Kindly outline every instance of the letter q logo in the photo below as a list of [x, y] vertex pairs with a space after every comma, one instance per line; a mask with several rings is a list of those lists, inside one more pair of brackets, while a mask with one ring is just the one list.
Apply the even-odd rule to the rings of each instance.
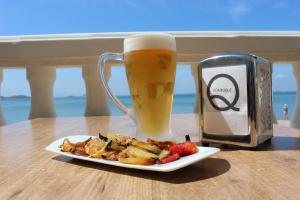
[[[209, 81], [207, 88], [207, 96], [209, 101], [213, 107], [217, 110], [222, 111], [226, 111], [231, 109], [235, 111], [239, 111], [241, 109], [236, 107], [235, 106], [239, 98], [239, 88], [237, 83], [235, 79], [231, 76], [227, 74], [219, 74], [215, 76]], [[235, 92], [235, 96], [232, 102], [230, 102], [224, 97], [220, 95], [217, 95], [211, 94], [211, 87], [214, 81], [215, 81], [220, 78], [225, 78], [232, 82], [233, 86], [234, 84]], [[224, 107], [220, 107], [212, 100], [217, 99], [218, 99], [224, 102], [227, 105]]]

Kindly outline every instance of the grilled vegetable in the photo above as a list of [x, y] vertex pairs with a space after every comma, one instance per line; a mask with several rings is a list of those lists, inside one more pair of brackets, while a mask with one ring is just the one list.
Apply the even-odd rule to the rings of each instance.
[[155, 163], [155, 160], [153, 159], [140, 158], [139, 156], [139, 158], [135, 157], [130, 157], [126, 158], [119, 158], [119, 161], [122, 163], [130, 164], [141, 165], [151, 165]]
[[164, 164], [172, 162], [179, 159], [180, 157], [181, 156], [177, 153], [172, 155], [171, 155], [167, 157], [160, 161], [158, 161], [158, 164]]
[[191, 142], [190, 137], [189, 135], [185, 135], [186, 142]]
[[175, 144], [177, 144], [173, 141], [161, 141], [153, 140], [149, 138], [148, 137], [147, 142], [150, 144], [155, 145], [162, 149], [167, 149]]
[[92, 138], [91, 137], [86, 140], [82, 142], [78, 142], [74, 144], [76, 148], [79, 147], [84, 147]]
[[60, 147], [62, 151], [67, 152], [71, 152], [78, 155], [87, 155], [84, 148], [87, 143], [91, 140], [91, 136], [88, 140], [81, 142], [76, 143], [72, 143], [67, 139], [64, 140], [62, 145]]
[[138, 148], [133, 146], [129, 146], [126, 150], [129, 155], [129, 156], [141, 158], [148, 159], [157, 159], [158, 157], [157, 155], [144, 150]]
[[109, 142], [106, 142], [98, 138], [96, 138], [91, 140], [86, 144], [85, 148], [85, 152], [90, 156], [96, 158], [100, 158], [106, 147], [108, 143]]
[[105, 135], [104, 137], [101, 133], [98, 134], [99, 138], [100, 139], [106, 141], [104, 142], [108, 141], [108, 139]]
[[84, 147], [76, 147], [74, 153], [74, 154], [83, 156], [87, 156], [87, 152], [86, 154], [85, 149]]
[[113, 142], [118, 144], [119, 145], [124, 145], [122, 146], [128, 145], [131, 141], [133, 139], [128, 136], [118, 134], [110, 133], [108, 135], [107, 133], [107, 138], [113, 141]]
[[163, 150], [162, 151], [159, 155], [158, 158], [160, 160], [166, 159], [164, 158], [168, 157], [171, 153], [171, 152], [165, 149]]
[[118, 159], [118, 152], [116, 151], [106, 151], [102, 153], [102, 157], [106, 159], [111, 160], [117, 161]]
[[144, 149], [153, 153], [158, 154], [162, 151], [158, 146], [150, 144], [145, 142], [139, 141], [135, 139], [132, 139], [131, 141], [131, 145], [132, 145], [139, 148]]
[[74, 152], [76, 147], [75, 148], [75, 144], [71, 143], [68, 139], [64, 139], [62, 146], [61, 144], [60, 147], [63, 152]]
[[193, 154], [197, 152], [198, 150], [197, 146], [194, 143], [190, 142], [186, 142], [184, 143], [176, 144], [169, 148], [169, 150], [172, 154], [176, 154], [177, 153], [181, 156], [185, 156]]
[[121, 151], [127, 148], [124, 146], [118, 145], [117, 143], [113, 142], [109, 145], [108, 144], [108, 148], [116, 151]]

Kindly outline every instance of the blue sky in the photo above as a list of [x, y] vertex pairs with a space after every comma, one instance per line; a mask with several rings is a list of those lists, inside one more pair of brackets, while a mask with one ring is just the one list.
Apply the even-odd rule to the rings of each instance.
[[[214, 0], [142, 0], [138, 1], [130, 0], [31, 0], [24, 1], [16, 0], [5, 1], [0, 0], [0, 35], [17, 35], [40, 34], [71, 33], [102, 32], [143, 31], [170, 31], [233, 30], [300, 30], [300, 1], [296, 0]], [[85, 91], [80, 69], [58, 69], [54, 93], [54, 96], [83, 95]], [[26, 79], [25, 70], [5, 70], [1, 94], [7, 96], [18, 94], [31, 94]], [[274, 68], [274, 91], [295, 90], [295, 81], [292, 75], [292, 69], [290, 65], [281, 65]], [[193, 80], [187, 67], [178, 68], [175, 89], [176, 93], [190, 93], [194, 91]], [[128, 90], [126, 81], [123, 69], [115, 69], [110, 83], [116, 94], [126, 94]]]

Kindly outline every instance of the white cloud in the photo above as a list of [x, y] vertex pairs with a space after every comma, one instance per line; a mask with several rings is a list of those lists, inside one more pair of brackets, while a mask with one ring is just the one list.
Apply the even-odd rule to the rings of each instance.
[[231, 1], [227, 7], [228, 12], [231, 17], [235, 20], [239, 20], [245, 16], [250, 10], [250, 4], [245, 1]]

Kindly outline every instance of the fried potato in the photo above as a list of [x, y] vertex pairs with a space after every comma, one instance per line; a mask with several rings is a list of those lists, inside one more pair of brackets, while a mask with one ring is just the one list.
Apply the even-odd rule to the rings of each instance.
[[76, 147], [74, 153], [74, 154], [83, 156], [87, 156], [87, 152], [86, 154], [85, 149], [84, 147]]
[[165, 149], [164, 148], [160, 154], [159, 154], [158, 158], [160, 161], [164, 159], [170, 155], [171, 153], [171, 152]]
[[132, 139], [131, 141], [131, 145], [132, 145], [139, 148], [144, 149], [151, 152], [156, 154], [160, 154], [161, 150], [162, 151], [158, 146], [154, 145], [141, 141], [135, 140], [137, 139]]
[[64, 139], [63, 144], [59, 146], [63, 152], [74, 152], [76, 147], [75, 148], [75, 144], [71, 143], [68, 139]]
[[127, 148], [124, 146], [122, 146], [114, 142], [112, 142], [109, 146], [110, 149], [117, 151], [121, 151]]
[[128, 136], [124, 135], [117, 134], [113, 133], [108, 133], [107, 136], [108, 139], [112, 140], [112, 142], [119, 144], [117, 145], [121, 145], [126, 146], [127, 145], [131, 142], [132, 138]]
[[91, 137], [89, 138], [85, 141], [81, 142], [78, 142], [74, 144], [76, 148], [79, 147], [84, 147], [92, 138]]
[[134, 157], [148, 159], [157, 159], [158, 157], [157, 155], [144, 150], [138, 148], [133, 146], [128, 146], [128, 148], [126, 149], [129, 156]]
[[102, 157], [106, 159], [111, 160], [117, 161], [118, 159], [118, 152], [116, 151], [105, 151], [104, 153], [103, 151]]
[[139, 158], [135, 157], [131, 157], [125, 158], [120, 157], [118, 160], [119, 160], [119, 162], [128, 164], [143, 165], [150, 165], [154, 164], [155, 160], [153, 159], [149, 159], [138, 157]]
[[80, 155], [86, 155], [85, 151], [84, 153], [84, 148], [87, 143], [92, 139], [90, 137], [88, 140], [81, 142], [76, 143], [72, 143], [67, 139], [64, 140], [62, 145], [59, 146], [63, 152], [70, 152]]
[[147, 141], [149, 144], [155, 145], [162, 149], [167, 149], [172, 146], [176, 144], [176, 142], [172, 141], [159, 141], [148, 138]]
[[118, 154], [118, 159], [121, 158], [127, 158], [131, 156], [129, 155], [127, 149], [126, 149], [122, 151]]
[[85, 146], [85, 152], [90, 156], [96, 158], [100, 158], [102, 155], [107, 144], [108, 143], [98, 138], [97, 138], [90, 140]]

